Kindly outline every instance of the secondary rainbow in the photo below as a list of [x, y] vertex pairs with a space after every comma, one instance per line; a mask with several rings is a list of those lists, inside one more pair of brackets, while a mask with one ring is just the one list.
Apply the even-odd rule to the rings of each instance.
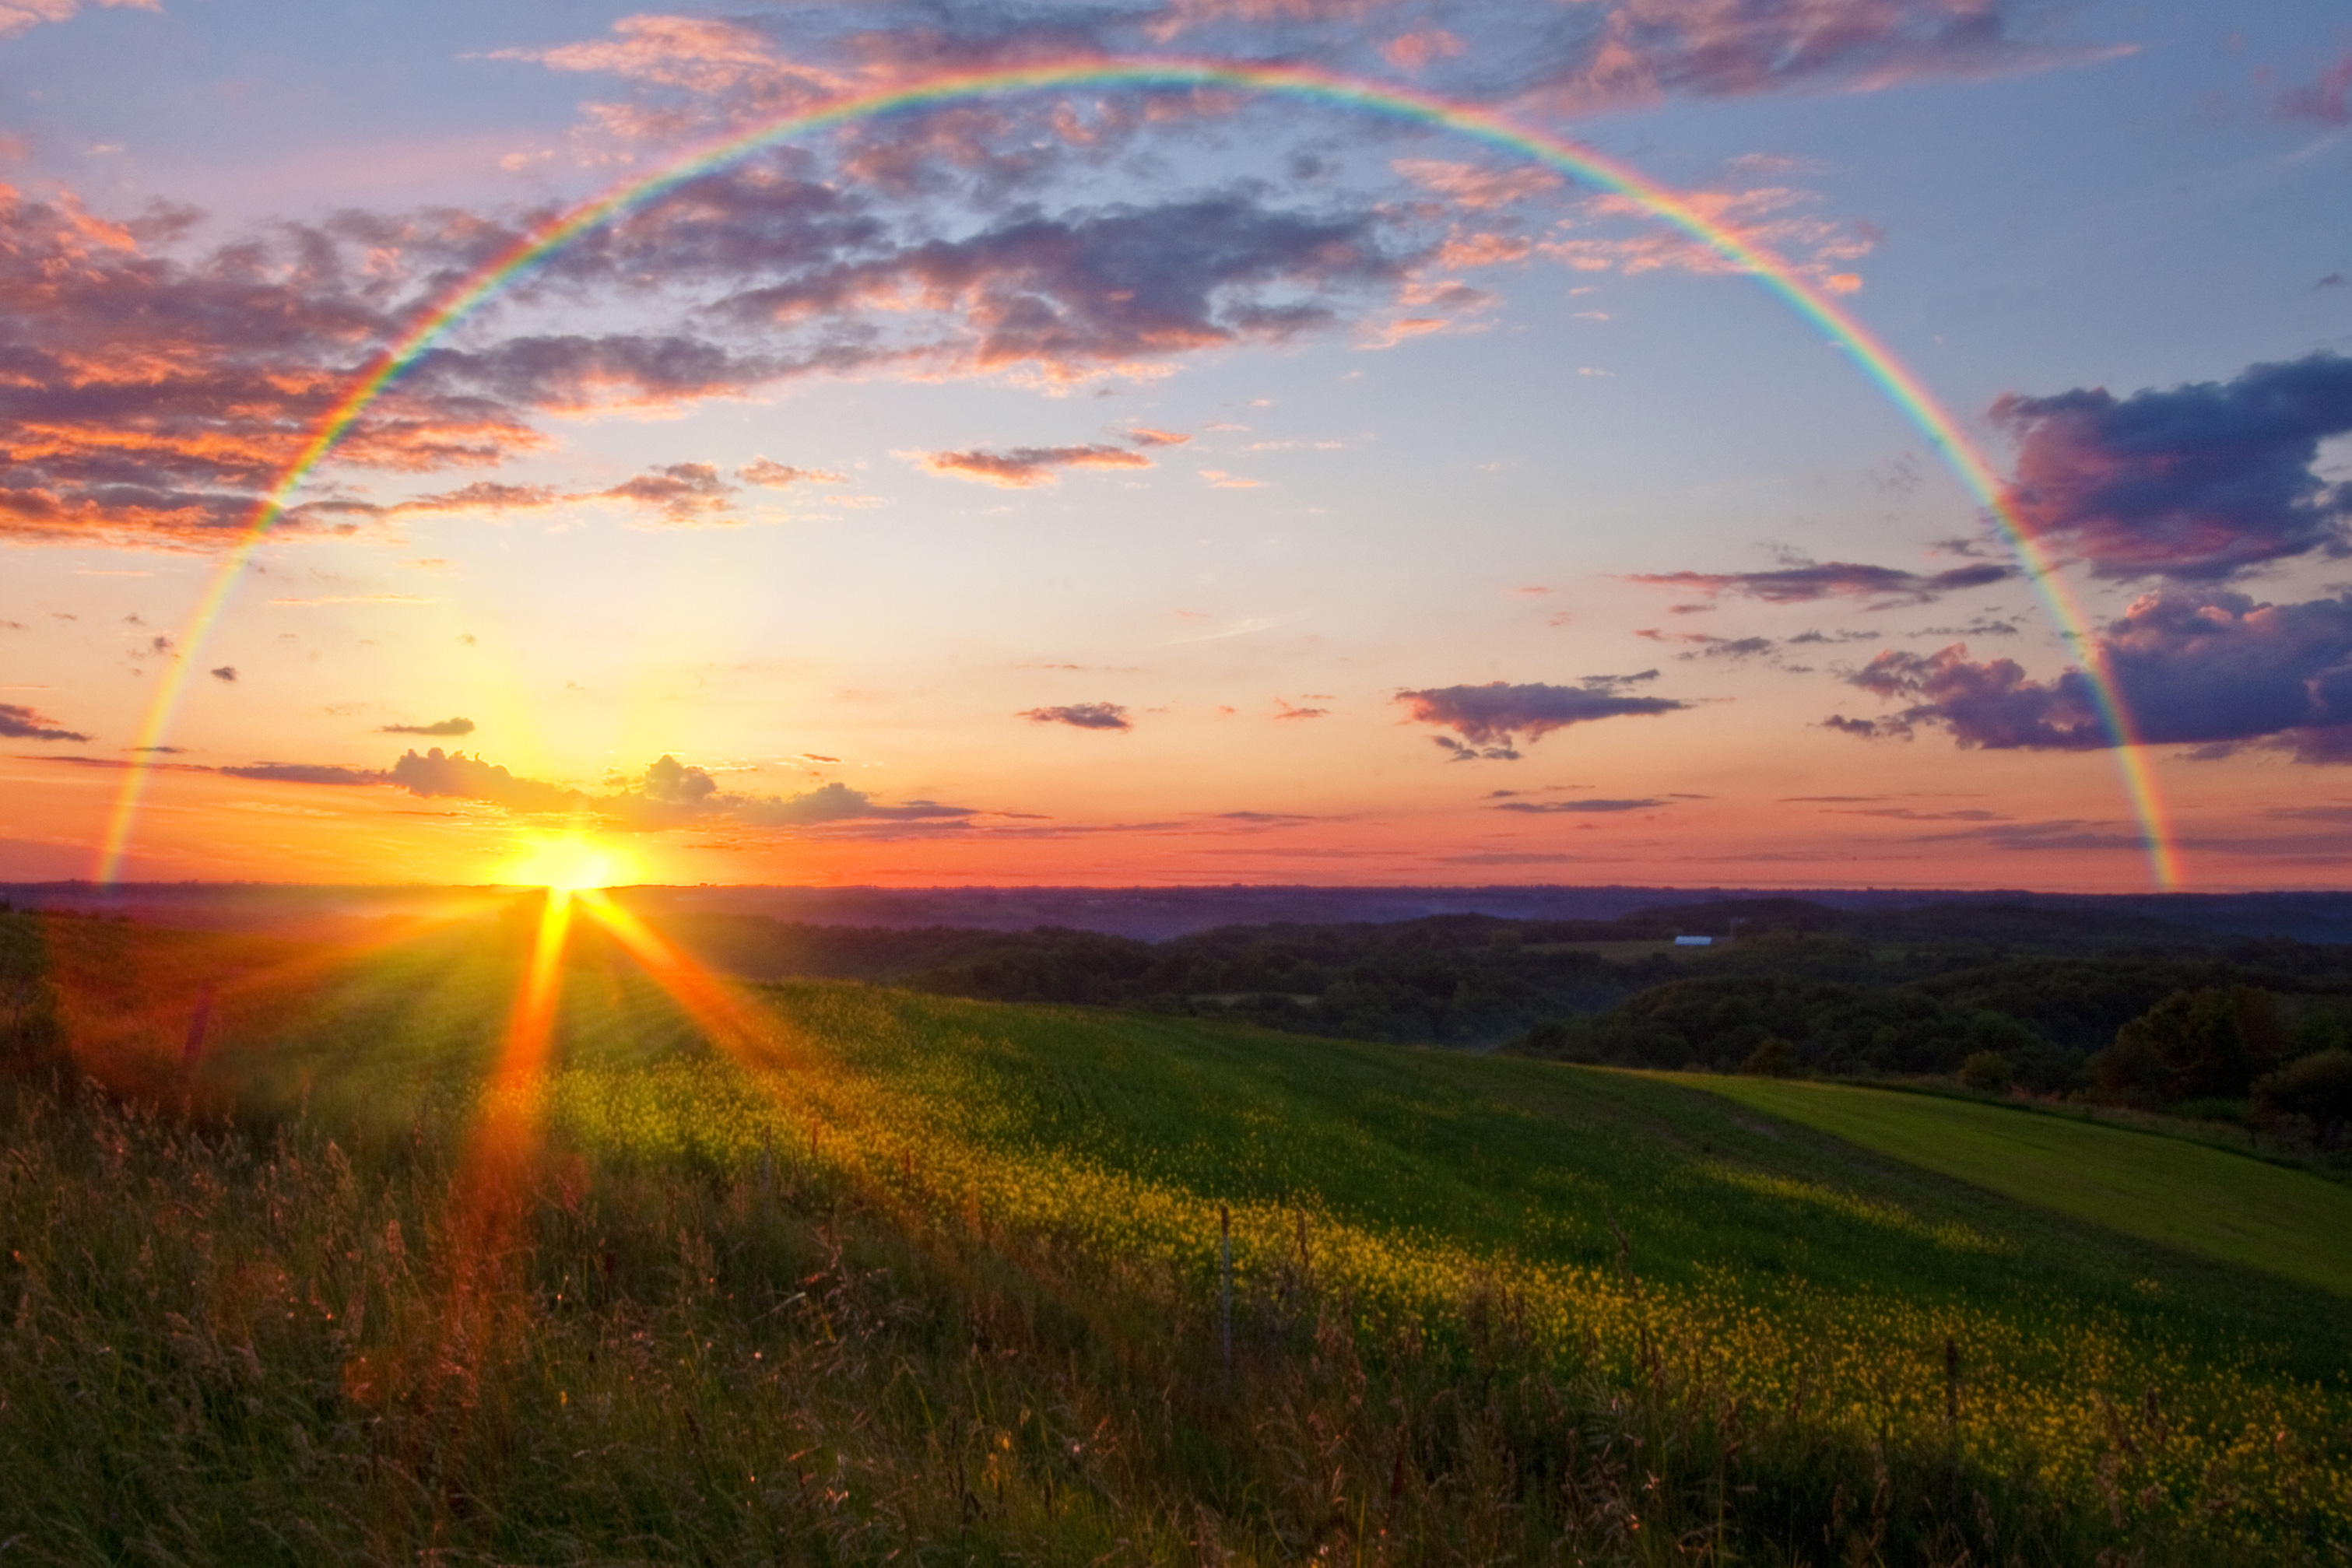
[[1579, 144], [1511, 123], [1485, 110], [1402, 88], [1306, 68], [1192, 59], [1087, 57], [934, 77], [790, 113], [706, 145], [653, 174], [629, 182], [548, 221], [456, 286], [379, 356], [316, 425], [252, 516], [189, 619], [179, 659], [166, 669], [143, 727], [98, 860], [97, 881], [110, 885], [120, 873], [149, 775], [204, 643], [255, 549], [268, 538], [306, 478], [327, 458], [374, 400], [471, 313], [577, 238], [686, 183], [777, 143], [876, 117], [1020, 93], [1074, 89], [1212, 89], [1299, 99], [1442, 129], [1538, 163], [1630, 200], [1766, 284], [1845, 350], [1933, 445], [1974, 500], [1996, 520], [2050, 613], [2083, 657], [2127, 800], [2141, 829], [2154, 883], [2167, 890], [2179, 884], [2178, 855], [2157, 788], [2084, 614], [2008, 500], [1997, 472], [1918, 379], [1848, 312], [1773, 256], [1628, 166]]

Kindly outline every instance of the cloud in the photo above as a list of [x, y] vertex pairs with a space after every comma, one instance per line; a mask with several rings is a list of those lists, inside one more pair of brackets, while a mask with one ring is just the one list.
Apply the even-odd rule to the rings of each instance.
[[478, 727], [470, 718], [452, 717], [425, 725], [390, 725], [380, 727], [378, 733], [437, 737], [455, 737], [472, 734]]
[[211, 669], [209, 673], [213, 678], [225, 684], [235, 684], [239, 680], [238, 673], [235, 667], [226, 665]]
[[1490, 809], [1528, 814], [1603, 814], [1657, 809], [1669, 805], [1670, 801], [1664, 798], [1643, 798], [1640, 799], [1590, 799], [1549, 802], [1507, 801]]
[[[541, 414], [674, 407], [814, 375], [886, 370], [921, 376], [1019, 374], [1063, 382], [1218, 345], [1280, 340], [1339, 320], [1346, 298], [1397, 284], [1417, 254], [1389, 244], [1397, 222], [1375, 207], [1307, 212], [1273, 208], [1256, 189], [1048, 214], [1014, 203], [980, 230], [940, 236], [938, 213], [913, 204], [893, 211], [870, 183], [829, 185], [791, 173], [814, 155], [779, 152], [688, 182], [566, 246], [478, 321], [467, 343], [432, 349], [373, 403], [335, 450], [334, 465], [410, 476], [497, 464], [549, 446]], [[181, 255], [202, 214], [161, 205], [124, 219], [94, 216], [68, 193], [38, 202], [0, 186], [0, 289], [11, 302], [11, 340], [0, 388], [0, 537], [39, 542], [213, 549], [231, 541], [362, 365], [447, 284], [512, 246], [522, 231], [508, 222], [447, 208], [404, 215], [346, 211], [320, 225], [280, 225], [201, 254]], [[354, 535], [411, 512], [531, 510], [581, 499], [628, 503], [659, 524], [729, 521], [726, 483], [706, 465], [678, 463], [599, 493], [489, 481], [383, 502], [346, 487], [290, 507], [278, 527], [285, 535]], [[690, 310], [693, 326], [595, 334], [526, 330], [533, 309], [558, 298], [572, 316], [606, 307]], [[761, 460], [740, 475], [747, 483], [836, 482], [837, 476]]]
[[1653, 641], [1676, 642], [1694, 645], [1691, 650], [1676, 654], [1677, 658], [1685, 661], [1701, 658], [1724, 658], [1741, 663], [1751, 657], [1772, 654], [1777, 645], [1771, 639], [1759, 636], [1732, 639], [1701, 633], [1665, 633], [1652, 630], [1643, 630], [1635, 634]]
[[764, 456], [760, 456], [738, 468], [737, 476], [746, 482], [773, 488], [784, 488], [795, 483], [836, 485], [849, 482], [847, 476], [828, 470], [799, 468], [775, 462]]
[[1910, 821], [1952, 821], [1979, 822], [2007, 821], [2011, 820], [2000, 813], [1980, 809], [1966, 809], [1946, 811], [1921, 811], [1915, 809], [1896, 807], [1843, 807], [1827, 814], [1853, 815]]
[[246, 766], [224, 766], [215, 770], [221, 774], [255, 780], [330, 786], [360, 786], [375, 785], [391, 781], [391, 776], [383, 771], [329, 765], [263, 763]]
[[689, 526], [735, 520], [723, 516], [737, 487], [727, 484], [711, 464], [682, 463], [662, 466], [584, 498], [619, 502], [648, 509], [666, 524]]
[[88, 744], [93, 737], [89, 735], [58, 727], [49, 719], [29, 707], [18, 705], [0, 703], [0, 737], [49, 742], [65, 741]]
[[[2098, 633], [2097, 649], [2140, 743], [2206, 745], [2262, 742], [2314, 763], [2352, 759], [2352, 594], [2286, 605], [2259, 603], [2241, 593], [2173, 591], [2142, 597]], [[1965, 747], [2091, 750], [2112, 745], [2089, 678], [2078, 668], [2036, 682], [2013, 660], [1970, 661], [1962, 643], [1929, 655], [1884, 651], [1848, 680], [1889, 700], [1917, 699], [1895, 715], [1873, 721], [1831, 721], [1849, 733], [1903, 734], [1911, 726], [1939, 725]]]
[[1126, 707], [1107, 701], [1026, 709], [1018, 715], [1037, 723], [1056, 723], [1086, 729], [1126, 731], [1132, 727]]
[[515, 777], [508, 768], [457, 751], [446, 754], [436, 746], [422, 756], [412, 748], [398, 758], [386, 776], [389, 781], [421, 798], [451, 798], [483, 801], [521, 812], [549, 812], [572, 810], [585, 805], [587, 799], [579, 792], [551, 783]]
[[1469, 747], [1437, 736], [1436, 741], [1465, 760], [1471, 747], [1515, 754], [1517, 734], [1531, 741], [1559, 728], [1613, 716], [1654, 716], [1683, 709], [1691, 706], [1680, 700], [1622, 695], [1622, 685], [1655, 677], [1654, 670], [1638, 675], [1590, 677], [1581, 686], [1497, 682], [1399, 692], [1395, 700], [1407, 706], [1412, 720], [1454, 730]]
[[1628, 575], [1629, 581], [1706, 594], [1710, 600], [1730, 595], [1776, 603], [1801, 603], [1839, 597], [1870, 601], [1872, 609], [1926, 604], [1947, 594], [2006, 581], [2017, 575], [2012, 568], [1986, 562], [1927, 575], [1888, 567], [1845, 562], [1810, 563], [1764, 571], [1728, 573], [1679, 572]]
[[1810, 0], [1804, 4], [1726, 4], [1721, 0], [1622, 0], [1607, 6], [1578, 7], [1555, 43], [1528, 58], [1524, 87], [1557, 111], [1582, 114], [1649, 103], [1669, 97], [1736, 98], [1790, 91], [1876, 90], [1923, 78], [1986, 77], [2045, 68], [2096, 56], [2034, 40], [2020, 26], [2027, 8], [2003, 0]]
[[[80, 10], [79, 0], [0, 0], [0, 38], [10, 37], [41, 24], [62, 22], [72, 18]], [[96, 0], [96, 4], [104, 8], [133, 8], [160, 14], [163, 9], [160, 0]]]
[[[1394, 0], [1149, 0], [1128, 8], [1055, 3], [1013, 7], [887, 3], [719, 18], [641, 15], [616, 20], [608, 35], [550, 48], [505, 50], [492, 57], [617, 78], [635, 90], [631, 99], [591, 105], [589, 127], [610, 140], [681, 142], [728, 127], [771, 119], [855, 89], [877, 90], [940, 72], [1084, 55], [1168, 51], [1246, 59], [1313, 60], [1337, 70], [1384, 78], [1406, 71], [1444, 95], [1577, 116], [1681, 98], [1719, 99], [1792, 91], [1874, 90], [1914, 80], [2035, 70], [2095, 56], [2048, 42], [2037, 27], [2052, 14], [2017, 0], [1806, 0], [1801, 4], [1698, 0], [1615, 0], [1522, 10], [1444, 3], [1408, 5]], [[907, 143], [947, 142], [976, 179], [1003, 181], [1049, 157], [1115, 153], [1138, 126], [1234, 112], [1224, 95], [1162, 91], [1136, 105], [1119, 100], [956, 109], [853, 130], [853, 146], [899, 179]]]
[[1146, 427], [1138, 427], [1128, 431], [1127, 435], [1129, 442], [1138, 447], [1153, 447], [1181, 445], [1189, 443], [1193, 437], [1188, 433], [1180, 433]]
[[2315, 470], [2322, 440], [2352, 432], [2352, 360], [2324, 350], [2294, 361], [2255, 364], [2231, 381], [2144, 390], [2120, 401], [2101, 387], [2046, 397], [2003, 396], [1990, 413], [2021, 444], [2011, 499], [2030, 531], [2079, 554], [2099, 576], [2116, 579], [2158, 576], [2183, 582], [2221, 581], [2270, 560], [2320, 551], [2335, 557], [2347, 552], [2347, 524], [2352, 522], [2352, 483], [2327, 484]]
[[[1822, 200], [1818, 193], [1778, 185], [1732, 191], [1678, 192], [1677, 198], [1714, 226], [1736, 236], [1745, 246], [1781, 258], [1790, 269], [1831, 294], [1851, 293], [1862, 287], [1862, 278], [1849, 269], [1874, 248], [1877, 235], [1870, 227], [1822, 217], [1809, 210]], [[1557, 223], [1554, 236], [1534, 246], [1535, 252], [1581, 272], [1615, 272], [1628, 277], [1664, 270], [1727, 276], [1745, 268], [1712, 245], [1659, 226], [1649, 209], [1630, 197], [1600, 194], [1579, 204], [1580, 218]], [[1626, 232], [1595, 236], [1579, 231], [1591, 222], [1628, 225]]]
[[740, 289], [711, 307], [715, 316], [746, 328], [782, 328], [885, 306], [903, 317], [908, 305], [954, 322], [947, 335], [896, 347], [871, 341], [852, 353], [859, 363], [894, 355], [966, 373], [992, 373], [1026, 367], [1052, 381], [1066, 381], [1192, 350], [1243, 342], [1281, 341], [1339, 319], [1330, 295], [1398, 281], [1415, 258], [1382, 244], [1383, 217], [1370, 211], [1318, 214], [1269, 208], [1251, 195], [1228, 193], [1143, 207], [1121, 204], [1052, 216], [1024, 212], [966, 237], [930, 239], [801, 272], [782, 281]]
[[1907, 740], [1913, 737], [1915, 731], [1911, 724], [1896, 717], [1868, 719], [1849, 718], [1840, 715], [1832, 715], [1821, 721], [1821, 727], [1866, 739], [1895, 737]]
[[921, 454], [919, 461], [930, 473], [957, 476], [1006, 487], [1029, 487], [1057, 483], [1057, 468], [1147, 468], [1152, 465], [1149, 458], [1121, 447], [1097, 444], [1050, 447], [1021, 447], [1003, 452], [975, 450]]
[[2283, 119], [2337, 128], [2352, 123], [2352, 48], [2347, 48], [2312, 81], [2282, 90], [2273, 100], [2273, 110]]
[[[336, 232], [290, 224], [186, 260], [174, 254], [202, 214], [158, 203], [128, 218], [99, 217], [68, 193], [37, 201], [0, 185], [0, 293], [11, 301], [5, 375], [0, 375], [0, 439], [11, 459], [0, 474], [0, 537], [35, 542], [206, 548], [226, 546], [247, 523], [254, 506], [346, 392], [352, 368], [396, 333], [412, 308], [397, 279], [369, 277]], [[341, 465], [404, 473], [491, 463], [544, 442], [512, 409], [403, 382], [376, 402], [338, 448]], [[461, 224], [415, 229], [397, 249], [423, 285], [442, 262], [462, 265], [478, 234]], [[278, 524], [289, 536], [356, 532], [362, 519], [297, 508]]]

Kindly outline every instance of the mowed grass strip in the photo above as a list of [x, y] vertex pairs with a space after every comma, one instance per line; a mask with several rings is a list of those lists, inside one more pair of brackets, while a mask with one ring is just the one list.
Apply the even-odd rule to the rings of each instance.
[[2352, 1190], [2319, 1178], [2179, 1139], [1990, 1104], [1847, 1085], [1678, 1074], [1674, 1081], [1696, 1085], [1765, 1113], [1830, 1134], [1867, 1150], [2151, 1241], [2352, 1297]]

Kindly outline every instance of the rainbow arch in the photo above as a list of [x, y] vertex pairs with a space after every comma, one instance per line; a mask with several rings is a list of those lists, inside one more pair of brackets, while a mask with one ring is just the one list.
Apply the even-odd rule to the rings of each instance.
[[2154, 884], [2168, 891], [2179, 883], [2178, 855], [2159, 793], [2085, 614], [2008, 500], [1995, 469], [1925, 385], [1858, 321], [1786, 264], [1632, 168], [1580, 144], [1516, 125], [1483, 109], [1411, 89], [1301, 67], [1200, 59], [1084, 57], [930, 78], [784, 115], [715, 141], [551, 219], [454, 287], [378, 358], [324, 416], [263, 498], [190, 616], [179, 660], [166, 670], [148, 713], [101, 846], [94, 876], [102, 886], [117, 881], [157, 752], [174, 716], [196, 657], [254, 550], [266, 539], [302, 483], [329, 456], [372, 402], [457, 324], [574, 239], [693, 179], [781, 141], [888, 114], [1052, 89], [1211, 89], [1307, 100], [1443, 130], [1549, 168], [1630, 200], [1757, 278], [1851, 355], [1866, 376], [1916, 425], [1977, 503], [1994, 517], [2053, 621], [2081, 652], [2127, 800], [2139, 825]]

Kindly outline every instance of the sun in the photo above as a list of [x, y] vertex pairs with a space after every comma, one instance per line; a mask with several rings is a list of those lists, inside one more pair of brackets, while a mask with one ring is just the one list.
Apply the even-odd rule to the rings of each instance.
[[499, 883], [529, 886], [541, 886], [566, 893], [604, 888], [636, 880], [637, 858], [628, 852], [598, 844], [575, 834], [530, 841], [500, 867], [493, 879]]

